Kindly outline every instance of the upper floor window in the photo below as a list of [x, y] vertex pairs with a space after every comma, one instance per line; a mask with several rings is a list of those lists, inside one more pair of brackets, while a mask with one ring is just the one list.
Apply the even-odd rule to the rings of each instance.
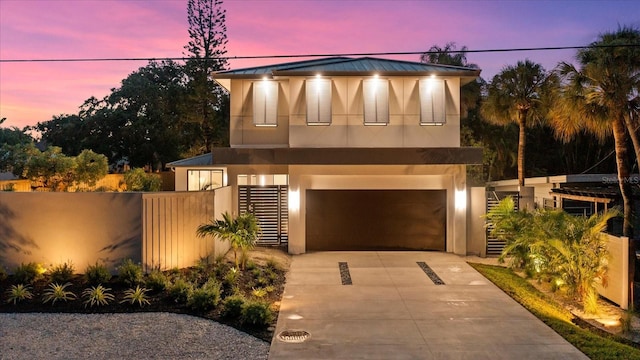
[[423, 79], [419, 81], [419, 87], [421, 115], [420, 124], [423, 125], [442, 125], [446, 122], [445, 103], [445, 81], [441, 79], [428, 78], [430, 79]]
[[278, 84], [276, 81], [266, 80], [261, 80], [263, 81], [254, 82], [253, 87], [253, 123], [257, 126], [277, 126], [278, 93]]
[[326, 79], [317, 78], [306, 80], [305, 84], [307, 113], [306, 117], [308, 125], [329, 125], [331, 122], [331, 98], [332, 94], [331, 89], [331, 79]]
[[364, 118], [365, 125], [387, 125], [389, 121], [388, 100], [389, 102], [389, 85], [388, 80], [375, 78], [373, 79], [367, 79], [363, 81]]

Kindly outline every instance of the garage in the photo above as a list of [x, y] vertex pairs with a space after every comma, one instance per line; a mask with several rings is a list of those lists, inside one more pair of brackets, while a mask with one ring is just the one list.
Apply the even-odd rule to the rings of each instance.
[[306, 190], [306, 251], [353, 250], [429, 250], [446, 251], [446, 190]]

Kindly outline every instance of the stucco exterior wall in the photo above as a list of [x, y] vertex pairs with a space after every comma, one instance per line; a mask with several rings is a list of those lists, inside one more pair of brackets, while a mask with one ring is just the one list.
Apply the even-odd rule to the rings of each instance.
[[629, 244], [629, 239], [626, 237], [618, 237], [608, 234], [604, 234], [607, 238], [607, 248], [610, 254], [608, 261], [608, 283], [606, 287], [599, 284], [596, 286], [600, 295], [619, 305], [623, 309], [628, 309], [628, 296], [629, 286], [627, 266], [628, 266]]
[[129, 258], [136, 262], [141, 262], [142, 238], [142, 193], [0, 193], [0, 213], [2, 217], [0, 224], [0, 264], [12, 269], [22, 263], [33, 262], [42, 263], [45, 267], [71, 261], [77, 270], [81, 272], [90, 264], [102, 261], [113, 270], [122, 259]]
[[278, 114], [278, 124], [274, 127], [254, 126], [253, 121], [253, 101], [252, 92], [254, 80], [235, 79], [231, 81], [230, 138], [231, 147], [460, 147], [460, 98], [459, 94], [460, 84], [459, 78], [445, 78], [446, 122], [443, 126], [420, 126], [420, 116], [419, 77], [389, 77], [389, 123], [384, 126], [364, 126], [364, 106], [362, 85], [364, 77], [333, 77], [331, 105], [332, 121], [330, 125], [308, 125], [306, 121], [305, 81], [308, 77], [294, 77], [286, 79], [279, 79]]
[[476, 255], [485, 258], [487, 245], [486, 240], [485, 220], [486, 210], [486, 189], [483, 187], [471, 187], [469, 192], [468, 213], [467, 244], [467, 255]]
[[253, 123], [253, 99], [252, 92], [254, 81], [244, 80], [235, 80], [231, 82], [231, 92], [233, 95], [230, 99], [230, 143], [232, 147], [236, 146], [273, 147], [284, 147], [288, 146], [289, 129], [289, 96], [290, 94], [288, 81], [283, 80], [278, 82], [278, 112], [277, 126], [272, 127], [256, 126]]
[[201, 239], [196, 236], [197, 226], [220, 216], [223, 212], [232, 210], [231, 188], [227, 187], [209, 191], [194, 192], [126, 193], [50, 193], [46, 192], [24, 193], [0, 192], [0, 265], [12, 270], [21, 263], [36, 262], [48, 267], [71, 261], [78, 272], [83, 272], [88, 265], [103, 261], [112, 272], [122, 260], [128, 258], [143, 265], [147, 271], [154, 267], [166, 268], [192, 266], [202, 257], [224, 253], [228, 250], [229, 244], [212, 238]]

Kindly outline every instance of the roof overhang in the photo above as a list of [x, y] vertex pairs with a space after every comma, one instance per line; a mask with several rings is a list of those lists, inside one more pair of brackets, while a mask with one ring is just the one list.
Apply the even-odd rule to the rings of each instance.
[[312, 77], [319, 75], [330, 77], [368, 77], [376, 75], [386, 77], [421, 77], [425, 76], [454, 77], [460, 78], [462, 85], [469, 83], [479, 77], [482, 70], [475, 68], [406, 61], [389, 59], [366, 57], [357, 58], [341, 57], [324, 58], [283, 63], [232, 70], [224, 70], [213, 73], [212, 78], [228, 90], [232, 79], [245, 79], [250, 80], [286, 78], [293, 77]]
[[460, 148], [271, 148], [267, 149], [247, 148], [215, 148], [212, 151], [214, 165], [423, 165], [456, 164], [465, 165], [482, 164], [482, 148], [462, 147]]
[[167, 163], [165, 167], [169, 168], [184, 167], [205, 167], [213, 165], [211, 153], [208, 153], [200, 155], [194, 157], [183, 159]]

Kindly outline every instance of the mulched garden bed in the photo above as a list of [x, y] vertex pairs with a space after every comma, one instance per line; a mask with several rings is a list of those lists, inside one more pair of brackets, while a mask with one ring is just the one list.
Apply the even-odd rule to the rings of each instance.
[[[143, 306], [123, 302], [126, 290], [133, 287], [123, 283], [118, 276], [113, 276], [109, 281], [102, 284], [115, 296], [115, 300], [100, 306], [87, 306], [82, 295], [83, 291], [90, 286], [83, 275], [75, 275], [68, 281], [72, 284], [64, 290], [72, 292], [78, 297], [74, 300], [43, 303], [43, 293], [51, 282], [46, 273], [44, 277], [29, 285], [33, 297], [14, 304], [8, 301], [9, 297], [7, 290], [17, 283], [14, 276], [10, 275], [0, 282], [0, 313], [52, 313], [122, 313], [145, 312], [168, 312], [194, 315], [228, 325], [250, 334], [267, 342], [271, 342], [284, 287], [285, 275], [288, 269], [288, 262], [279, 260], [264, 262], [265, 258], [271, 259], [262, 252], [262, 257], [250, 261], [247, 269], [238, 271], [238, 275], [232, 286], [223, 278], [234, 266], [233, 260], [228, 257], [216, 263], [197, 266], [185, 269], [162, 271], [170, 279], [182, 278], [190, 283], [200, 286], [210, 278], [215, 278], [221, 285], [221, 303], [211, 310], [197, 311], [187, 306], [186, 302], [177, 302], [169, 294], [168, 290], [146, 292], [146, 298], [150, 303]], [[238, 318], [223, 317], [223, 303], [225, 298], [235, 293], [241, 293], [246, 299], [260, 300], [269, 303], [274, 316], [270, 323], [259, 326], [251, 326], [244, 323]], [[259, 299], [255, 294], [255, 289], [263, 289], [267, 287], [270, 291], [261, 291]], [[148, 288], [144, 282], [140, 285]]]

